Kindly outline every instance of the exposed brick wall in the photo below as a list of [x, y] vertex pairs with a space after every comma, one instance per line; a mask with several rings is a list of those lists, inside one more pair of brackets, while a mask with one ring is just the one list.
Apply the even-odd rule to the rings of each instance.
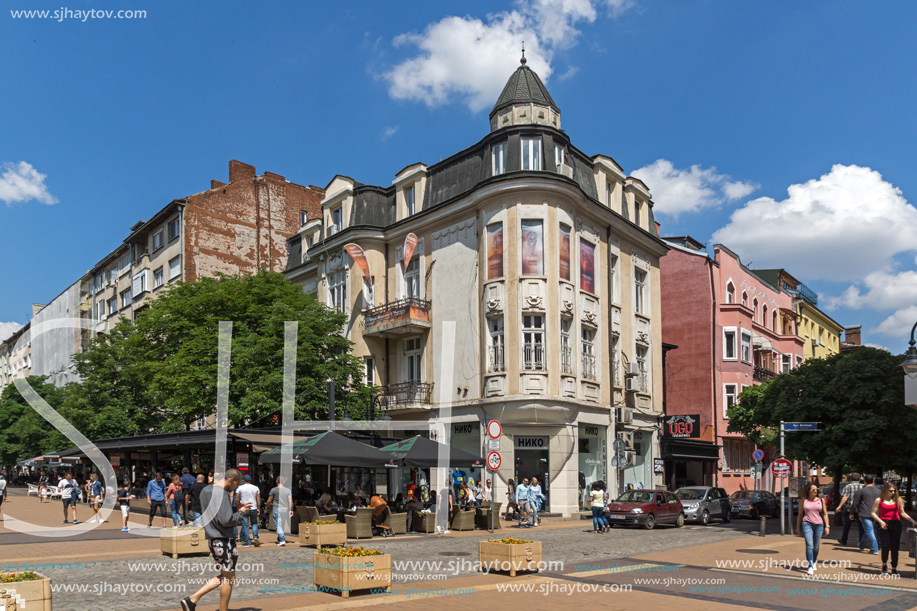
[[230, 180], [228, 184], [212, 181], [213, 189], [185, 198], [183, 229], [183, 273], [185, 280], [191, 281], [220, 272], [235, 276], [256, 273], [260, 268], [282, 273], [286, 267], [287, 258], [286, 241], [300, 230], [301, 211], [305, 209], [310, 219], [320, 215], [324, 190], [313, 186], [308, 187], [286, 181], [283, 176], [268, 172], [258, 177], [253, 166], [233, 160], [229, 165]]

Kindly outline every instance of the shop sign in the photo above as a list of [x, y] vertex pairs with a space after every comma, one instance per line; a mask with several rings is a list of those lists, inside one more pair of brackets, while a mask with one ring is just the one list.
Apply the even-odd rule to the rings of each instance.
[[246, 452], [237, 452], [236, 455], [236, 464], [237, 468], [247, 470], [249, 466], [249, 454]]
[[470, 435], [475, 433], [476, 423], [465, 423], [454, 425], [453, 435]]
[[109, 459], [112, 466], [113, 467], [119, 467], [121, 458], [119, 455], [111, 455]]
[[597, 425], [580, 425], [580, 436], [599, 437], [600, 435], [600, 427]]
[[664, 473], [664, 463], [663, 459], [655, 458], [654, 461], [654, 473], [658, 474], [660, 473]]
[[549, 449], [549, 442], [548, 437], [516, 436], [514, 438], [514, 445], [515, 449]]
[[699, 414], [691, 414], [689, 415], [673, 415], [665, 419], [664, 436], [668, 438], [700, 438]]

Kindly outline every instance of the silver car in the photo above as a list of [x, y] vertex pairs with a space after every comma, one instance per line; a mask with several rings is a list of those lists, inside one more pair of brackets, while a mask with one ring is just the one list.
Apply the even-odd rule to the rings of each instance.
[[731, 521], [731, 511], [729, 499], [724, 489], [711, 487], [686, 487], [678, 489], [675, 493], [683, 505], [686, 520], [697, 522], [706, 525], [712, 519], [721, 519], [724, 523]]

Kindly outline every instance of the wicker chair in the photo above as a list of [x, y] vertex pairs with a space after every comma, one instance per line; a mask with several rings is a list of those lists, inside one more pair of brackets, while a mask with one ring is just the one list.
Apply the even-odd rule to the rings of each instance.
[[491, 511], [495, 510], [494, 528], [495, 530], [501, 528], [500, 521], [500, 510], [502, 503], [497, 503], [496, 507], [492, 507], [490, 502], [486, 501], [482, 503], [482, 508], [477, 509], [476, 523], [479, 529], [489, 530], [491, 526]]
[[451, 529], [457, 531], [474, 530], [475, 526], [476, 513], [477, 513], [475, 509], [469, 509], [467, 510], [459, 510], [455, 515], [452, 522]]
[[418, 532], [431, 533], [435, 533], [436, 521], [435, 513], [427, 513], [415, 512], [413, 523], [414, 530]]
[[370, 508], [359, 508], [355, 516], [349, 515], [345, 515], [345, 522], [347, 526], [347, 538], [373, 538], [372, 525], [372, 521], [374, 510]]
[[407, 513], [394, 513], [389, 509], [383, 525], [390, 527], [392, 534], [407, 534]]
[[316, 521], [320, 519], [317, 507], [305, 506], [300, 506], [296, 508], [296, 512], [298, 513], [300, 518], [300, 522], [312, 522]]

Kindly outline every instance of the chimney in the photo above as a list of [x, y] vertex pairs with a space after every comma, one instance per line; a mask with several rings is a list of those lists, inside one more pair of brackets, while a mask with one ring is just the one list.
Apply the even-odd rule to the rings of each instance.
[[861, 345], [861, 325], [845, 327], [845, 343], [854, 345], [859, 346]]
[[236, 160], [231, 160], [229, 163], [229, 183], [235, 183], [241, 181], [250, 180], [256, 177], [256, 171], [255, 167]]

